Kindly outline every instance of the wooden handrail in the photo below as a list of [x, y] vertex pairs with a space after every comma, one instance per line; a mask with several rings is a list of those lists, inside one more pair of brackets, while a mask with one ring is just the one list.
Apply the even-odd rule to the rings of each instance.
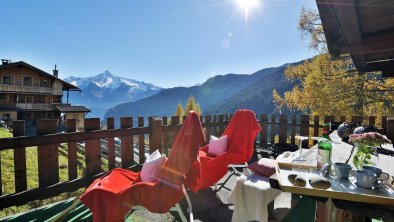
[[[14, 137], [0, 139], [0, 151], [14, 149], [15, 193], [0, 196], [0, 210], [6, 207], [23, 204], [33, 200], [47, 198], [65, 192], [69, 192], [88, 185], [96, 178], [104, 174], [101, 158], [108, 158], [108, 170], [112, 169], [120, 163], [122, 168], [136, 167], [136, 163], [143, 164], [145, 160], [145, 155], [157, 149], [168, 155], [172, 143], [182, 126], [185, 117], [171, 116], [173, 117], [149, 117], [149, 126], [145, 126], [143, 117], [138, 117], [134, 123], [132, 116], [120, 118], [121, 128], [116, 130], [114, 118], [107, 118], [107, 130], [100, 130], [100, 120], [96, 118], [85, 119], [85, 132], [76, 132], [76, 120], [67, 120], [67, 133], [54, 134], [56, 121], [39, 120], [44, 122], [37, 123], [39, 136], [24, 136], [24, 121], [14, 121]], [[295, 135], [316, 136], [320, 135], [323, 122], [332, 121], [364, 121], [365, 125], [376, 125], [377, 121], [381, 123], [378, 127], [390, 138], [394, 138], [394, 119], [385, 117], [378, 118], [374, 116], [363, 118], [359, 116], [354, 116], [349, 118], [328, 116], [323, 117], [303, 115], [274, 115], [262, 114], [256, 117], [262, 129], [259, 134], [258, 140], [260, 147], [266, 147], [277, 141], [295, 143]], [[229, 122], [232, 115], [207, 115], [200, 118], [208, 142], [211, 135], [220, 136]], [[26, 149], [33, 146], [37, 146], [39, 171], [39, 188], [27, 189], [27, 180]], [[57, 158], [59, 144], [67, 144], [68, 169], [68, 181], [59, 183], [59, 164]], [[81, 147], [85, 155], [85, 172], [83, 176], [78, 178], [78, 159], [77, 152], [78, 142], [85, 142], [85, 147]], [[0, 195], [5, 182], [0, 176]], [[115, 143], [115, 136], [120, 138], [121, 144]], [[101, 148], [105, 145], [105, 156]], [[132, 125], [138, 122], [138, 127]]]

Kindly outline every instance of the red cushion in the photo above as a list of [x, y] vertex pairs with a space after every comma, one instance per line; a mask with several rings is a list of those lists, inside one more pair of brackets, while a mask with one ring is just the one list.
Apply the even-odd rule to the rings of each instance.
[[276, 160], [265, 158], [261, 158], [260, 160], [253, 163], [248, 166], [248, 167], [250, 170], [263, 176], [269, 177], [276, 173]]

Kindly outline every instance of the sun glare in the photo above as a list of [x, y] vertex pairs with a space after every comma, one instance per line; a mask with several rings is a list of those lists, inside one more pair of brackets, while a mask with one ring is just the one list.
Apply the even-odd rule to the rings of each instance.
[[252, 9], [258, 5], [259, 1], [260, 0], [236, 0], [236, 3], [237, 1], [239, 7], [241, 8], [246, 12], [250, 11]]

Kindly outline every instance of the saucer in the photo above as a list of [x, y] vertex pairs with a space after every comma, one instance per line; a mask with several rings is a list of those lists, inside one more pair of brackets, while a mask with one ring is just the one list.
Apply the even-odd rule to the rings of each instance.
[[378, 186], [374, 186], [371, 188], [365, 188], [358, 185], [357, 182], [354, 182], [352, 181], [353, 184], [359, 188], [369, 190], [377, 190], [380, 188]]

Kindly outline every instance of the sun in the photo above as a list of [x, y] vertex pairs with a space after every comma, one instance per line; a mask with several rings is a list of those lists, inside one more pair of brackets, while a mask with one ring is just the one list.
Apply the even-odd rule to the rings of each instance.
[[239, 7], [241, 8], [246, 12], [250, 11], [252, 9], [257, 6], [258, 6], [259, 2], [259, 0], [236, 0], [236, 3], [237, 1]]

